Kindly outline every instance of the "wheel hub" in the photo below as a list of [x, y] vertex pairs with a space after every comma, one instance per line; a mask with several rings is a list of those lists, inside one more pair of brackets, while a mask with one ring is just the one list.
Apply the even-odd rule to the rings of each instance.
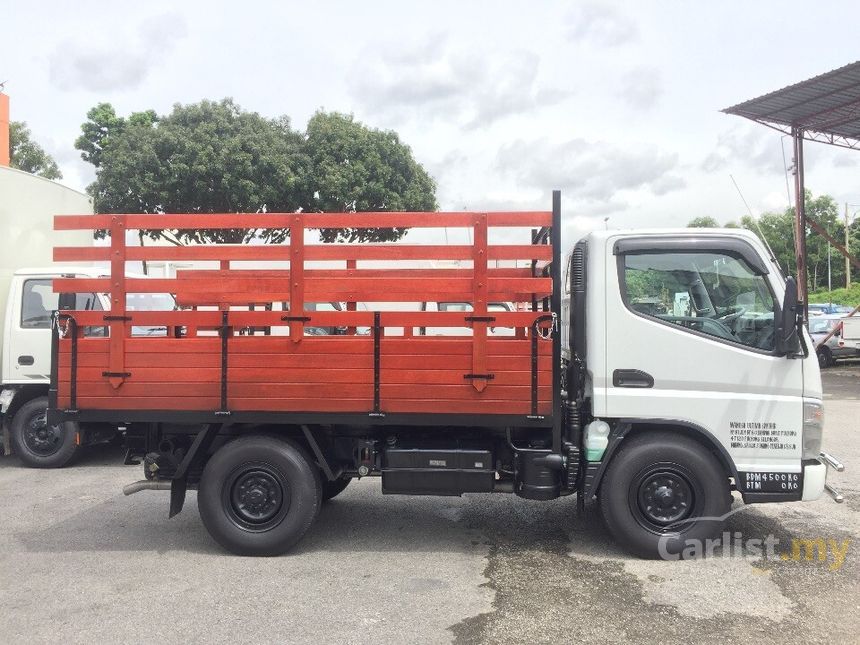
[[47, 416], [44, 412], [31, 416], [26, 425], [23, 438], [25, 444], [29, 450], [40, 456], [49, 456], [55, 453], [61, 447], [63, 437], [62, 428], [59, 424], [49, 425], [47, 422]]
[[693, 507], [693, 493], [690, 485], [685, 478], [678, 473], [668, 472], [656, 472], [645, 477], [639, 485], [638, 500], [639, 509], [647, 520], [656, 524], [665, 526], [679, 521], [689, 516]]
[[276, 515], [282, 502], [283, 492], [281, 486], [270, 473], [260, 470], [254, 470], [243, 473], [234, 484], [233, 497], [233, 505], [236, 512], [242, 519], [251, 523], [264, 523]]
[[290, 504], [290, 493], [286, 482], [277, 470], [263, 462], [249, 462], [236, 470], [225, 483], [222, 498], [225, 510], [234, 523], [247, 531], [260, 532], [268, 530], [280, 523], [287, 514]]

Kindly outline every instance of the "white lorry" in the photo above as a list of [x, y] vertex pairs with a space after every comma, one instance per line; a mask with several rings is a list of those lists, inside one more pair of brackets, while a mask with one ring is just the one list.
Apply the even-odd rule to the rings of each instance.
[[[48, 267], [17, 269], [8, 279], [8, 288], [3, 290], [0, 305], [5, 301], [2, 330], [2, 349], [0, 353], [0, 373], [2, 377], [0, 388], [0, 417], [2, 424], [4, 455], [15, 453], [25, 465], [36, 467], [60, 467], [69, 463], [81, 445], [103, 441], [115, 436], [114, 427], [103, 424], [90, 424], [84, 427], [74, 422], [48, 424], [46, 420], [51, 364], [51, 332], [53, 312], [58, 309], [58, 295], [52, 290], [52, 279], [64, 276], [96, 278], [105, 274], [103, 270], [90, 267], [62, 268]], [[106, 310], [109, 304], [104, 294], [76, 294], [75, 310]], [[88, 335], [104, 335], [104, 327], [86, 329]]]
[[[196, 490], [201, 519], [215, 540], [233, 553], [268, 556], [289, 550], [313, 524], [322, 503], [344, 490], [352, 478], [379, 475], [385, 494], [511, 493], [535, 501], [575, 494], [582, 503], [596, 497], [611, 534], [630, 551], [650, 558], [683, 555], [720, 536], [735, 490], [746, 503], [812, 501], [827, 491], [838, 502], [842, 497], [827, 483], [827, 468], [842, 469], [840, 462], [822, 451], [823, 411], [821, 378], [793, 279], [784, 280], [770, 253], [751, 232], [736, 229], [595, 231], [574, 246], [565, 282], [562, 278], [560, 193], [555, 192], [552, 213], [343, 214], [336, 226], [461, 226], [476, 230], [466, 254], [476, 259], [472, 274], [414, 275], [409, 269], [328, 271], [324, 276], [305, 270], [304, 259], [378, 259], [381, 254], [440, 254], [439, 247], [408, 245], [298, 245], [289, 252], [304, 258], [284, 273], [245, 273], [235, 268], [178, 277], [171, 284], [121, 280], [122, 263], [115, 262], [111, 281], [57, 280], [53, 288], [64, 293], [111, 288], [113, 298], [158, 289], [177, 294], [178, 302], [225, 303], [222, 310], [112, 316], [113, 339], [134, 325], [160, 323], [189, 333], [111, 343], [104, 339], [77, 343], [74, 330], [103, 322], [91, 312], [69, 311], [73, 333], [55, 341], [56, 368], [49, 419], [127, 422], [128, 462], [140, 458], [145, 478], [126, 487], [126, 495], [143, 490], [170, 490], [170, 516], [181, 511], [187, 490]], [[282, 226], [273, 217], [171, 216], [167, 219], [121, 215], [121, 229], [151, 229], [166, 221], [179, 228], [186, 221], [212, 228]], [[225, 244], [170, 252], [225, 261], [269, 251]], [[488, 227], [535, 227], [530, 244], [488, 245]], [[359, 305], [357, 312], [307, 312], [300, 302], [345, 294]], [[493, 255], [545, 261], [516, 278], [487, 266]], [[302, 336], [304, 325], [372, 326], [372, 334]], [[386, 328], [471, 327], [472, 334], [388, 336]], [[290, 311], [231, 311], [229, 303], [269, 300], [292, 298]], [[414, 311], [414, 299], [474, 303], [473, 311]], [[300, 230], [333, 221], [329, 215], [291, 215], [292, 241], [303, 240]], [[244, 327], [289, 328], [290, 339], [239, 334]], [[401, 311], [363, 311], [360, 305], [381, 299], [401, 305]], [[489, 311], [489, 302], [527, 303], [526, 311]], [[485, 331], [491, 325], [515, 328], [515, 336], [492, 338]], [[99, 227], [104, 220], [58, 222], [64, 227]], [[194, 326], [218, 329], [221, 338], [193, 333]]]
[[[92, 213], [90, 199], [84, 194], [52, 181], [10, 168], [0, 166], [0, 423], [2, 427], [3, 451], [6, 455], [16, 451], [26, 464], [34, 466], [61, 466], [75, 453], [75, 441], [82, 439], [73, 423], [51, 428], [45, 423], [50, 367], [50, 317], [57, 304], [57, 296], [51, 290], [51, 279], [62, 274], [95, 275], [92, 268], [62, 268], [52, 265], [54, 244], [87, 247], [94, 245], [91, 231], [53, 231], [53, 216], [62, 213]], [[90, 294], [89, 305], [82, 293], [75, 306], [91, 307], [102, 300]], [[48, 267], [40, 269], [28, 269], [24, 267]]]

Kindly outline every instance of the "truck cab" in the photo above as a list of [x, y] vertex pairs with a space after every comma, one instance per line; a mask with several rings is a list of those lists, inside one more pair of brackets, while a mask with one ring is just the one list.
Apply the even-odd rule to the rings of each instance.
[[[85, 437], [77, 423], [48, 424], [45, 418], [51, 369], [51, 341], [53, 314], [58, 308], [59, 295], [52, 290], [52, 280], [61, 276], [96, 277], [105, 273], [92, 267], [19, 268], [12, 274], [6, 295], [0, 349], [0, 417], [2, 421], [4, 453], [8, 455], [14, 452], [27, 465], [38, 467], [55, 467], [64, 465], [72, 459], [81, 442], [100, 440], [104, 433], [94, 427]], [[74, 293], [74, 308], [83, 311], [102, 311], [110, 306], [105, 293]], [[103, 328], [85, 330], [88, 335], [103, 333]]]
[[778, 343], [786, 284], [774, 259], [753, 233], [739, 229], [681, 231], [594, 232], [579, 244], [587, 256], [587, 275], [601, 288], [585, 289], [587, 390], [594, 418], [614, 419], [617, 427], [634, 429], [655, 425], [676, 427], [711, 442], [731, 466], [737, 488], [748, 502], [784, 499], [815, 499], [823, 492], [825, 466], [818, 461], [821, 440], [822, 386], [817, 362], [808, 333], [799, 326], [800, 351], [788, 352]]

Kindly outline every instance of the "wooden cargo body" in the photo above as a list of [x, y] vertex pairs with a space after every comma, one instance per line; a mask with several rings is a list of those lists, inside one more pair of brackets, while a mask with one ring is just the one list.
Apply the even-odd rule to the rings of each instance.
[[[55, 292], [109, 292], [112, 311], [61, 311], [55, 333], [52, 406], [67, 418], [160, 421], [172, 415], [189, 420], [223, 418], [308, 422], [347, 415], [373, 423], [394, 423], [418, 414], [424, 417], [506, 417], [520, 425], [551, 425], [557, 395], [560, 354], [551, 311], [560, 287], [548, 267], [558, 264], [558, 208], [556, 212], [428, 213], [93, 215], [56, 216], [55, 229], [108, 229], [110, 246], [55, 248], [55, 261], [109, 261], [111, 276], [100, 279], [66, 278], [54, 280]], [[276, 245], [126, 246], [126, 231], [138, 229], [290, 229], [289, 243]], [[389, 228], [468, 228], [471, 244], [441, 245], [398, 243], [373, 244], [307, 243], [307, 230], [326, 228]], [[216, 269], [179, 270], [174, 278], [127, 278], [126, 262], [136, 261], [215, 262]], [[127, 294], [170, 293], [179, 305], [175, 311], [132, 311], [127, 308]], [[420, 302], [468, 303], [473, 311], [421, 311]], [[463, 329], [467, 335], [421, 335], [429, 327]], [[496, 229], [505, 229], [501, 239], [520, 238], [521, 243], [490, 244]], [[316, 311], [318, 303], [346, 303], [342, 311]], [[163, 326], [167, 332], [155, 335], [134, 334], [142, 327]], [[494, 311], [491, 303], [514, 303], [510, 311]], [[337, 330], [327, 335], [305, 335], [310, 328]], [[513, 328], [510, 336], [493, 335], [494, 328]], [[266, 268], [246, 268], [248, 262], [266, 264]]]

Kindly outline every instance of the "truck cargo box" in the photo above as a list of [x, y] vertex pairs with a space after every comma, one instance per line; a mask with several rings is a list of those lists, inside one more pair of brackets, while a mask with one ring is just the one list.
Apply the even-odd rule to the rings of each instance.
[[[440, 424], [460, 416], [475, 424], [492, 417], [494, 424], [550, 426], [559, 400], [560, 349], [552, 312], [559, 310], [559, 281], [550, 268], [558, 269], [559, 229], [552, 212], [402, 213], [57, 216], [56, 229], [108, 229], [111, 246], [56, 248], [55, 259], [111, 262], [109, 279], [55, 279], [56, 292], [109, 292], [111, 312], [62, 311], [55, 346], [53, 409], [67, 416], [110, 421], [270, 421], [321, 422], [323, 417], [379, 423], [409, 422], [410, 414], [436, 418]], [[127, 229], [192, 229], [290, 229], [288, 244], [273, 244], [126, 247]], [[467, 228], [470, 244], [310, 244], [309, 228]], [[185, 265], [201, 261], [219, 261], [219, 270], [180, 270], [174, 278], [137, 279], [126, 277], [126, 261], [167, 260]], [[171, 293], [178, 303], [175, 311], [128, 311], [129, 293]], [[421, 311], [418, 302], [466, 302], [460, 311]], [[156, 336], [134, 335], [142, 326], [162, 326], [167, 332]], [[426, 329], [455, 328], [460, 335], [424, 336]], [[87, 326], [108, 327], [108, 337], [87, 337]], [[511, 335], [494, 337], [488, 328], [510, 328]], [[417, 260], [442, 268], [410, 269]], [[498, 302], [511, 303], [510, 310], [489, 307]], [[344, 303], [337, 307], [318, 307], [319, 303]]]

